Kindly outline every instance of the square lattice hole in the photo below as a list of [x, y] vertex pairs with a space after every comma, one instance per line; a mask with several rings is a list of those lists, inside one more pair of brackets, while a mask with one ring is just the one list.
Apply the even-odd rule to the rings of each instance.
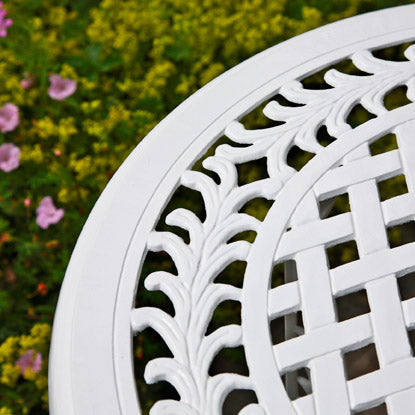
[[344, 359], [346, 375], [347, 379], [350, 380], [364, 375], [375, 371], [379, 369], [379, 364], [375, 346], [372, 342], [371, 344], [359, 349], [348, 352], [344, 354]]
[[408, 331], [408, 336], [410, 344], [412, 351], [412, 355], [415, 356], [415, 329]]
[[355, 412], [354, 415], [388, 415], [387, 409], [385, 404], [382, 404], [382, 405], [374, 407], [374, 408], [367, 409], [359, 412]]
[[383, 201], [403, 194], [408, 193], [408, 189], [404, 175], [399, 175], [383, 181], [378, 182], [379, 196], [381, 201]]
[[357, 246], [355, 241], [349, 241], [344, 243], [336, 245], [327, 249], [327, 255], [329, 263], [331, 269], [350, 262], [358, 260], [359, 256]]
[[415, 221], [411, 221], [406, 223], [388, 228], [387, 233], [390, 246], [392, 248], [410, 243], [415, 241]]
[[270, 323], [272, 341], [274, 345], [285, 341], [290, 339], [301, 335], [304, 333], [304, 329], [301, 311], [290, 313], [272, 320]]
[[293, 371], [287, 373], [282, 376], [282, 380], [287, 392], [288, 396], [292, 400], [312, 394], [312, 386], [310, 378], [310, 370], [307, 368], [300, 368], [300, 369]]
[[322, 219], [331, 217], [346, 213], [351, 211], [350, 206], [349, 198], [347, 193], [344, 193], [333, 198], [324, 200], [319, 203], [320, 218]]
[[404, 275], [399, 278], [398, 279], [398, 284], [401, 300], [404, 301], [415, 297], [415, 272], [413, 272], [408, 274]]
[[336, 298], [336, 302], [338, 317], [338, 321], [342, 321], [350, 319], [370, 312], [370, 307], [368, 301], [366, 290], [362, 290], [355, 292]]
[[287, 278], [287, 282], [297, 281], [297, 273], [296, 264], [294, 260], [287, 260], [289, 261], [282, 262], [275, 265], [272, 272], [271, 283], [271, 288], [274, 288], [283, 284]]

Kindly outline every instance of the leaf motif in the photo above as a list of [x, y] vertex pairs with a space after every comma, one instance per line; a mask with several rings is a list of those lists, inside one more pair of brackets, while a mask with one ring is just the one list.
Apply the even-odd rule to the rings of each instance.
[[262, 179], [236, 188], [230, 193], [228, 198], [223, 204], [220, 216], [226, 217], [237, 211], [242, 207], [250, 200], [254, 198], [261, 197], [271, 200], [274, 199], [278, 192], [282, 188], [283, 182], [277, 178], [268, 178], [266, 179]]
[[180, 327], [182, 331], [186, 330], [188, 322], [188, 316], [191, 308], [189, 293], [183, 285], [181, 279], [179, 277], [164, 271], [157, 271], [148, 275], [144, 282], [144, 284], [147, 290], [152, 291], [159, 290], [166, 294], [172, 302], [176, 313], [175, 320]]
[[354, 75], [343, 73], [335, 69], [331, 69], [324, 73], [324, 79], [327, 84], [335, 88], [341, 89], [337, 87], [348, 87], [352, 83], [365, 85], [368, 79], [367, 77], [363, 77], [358, 75]]
[[154, 231], [149, 234], [147, 245], [149, 250], [157, 252], [162, 251], [166, 251], [171, 256], [180, 276], [184, 279], [186, 283], [189, 283], [189, 276], [194, 266], [191, 260], [192, 258], [192, 253], [190, 249], [179, 236], [170, 232], [164, 232]]
[[292, 102], [299, 104], [309, 104], [317, 101], [322, 99], [322, 94], [324, 94], [324, 90], [305, 89], [300, 81], [296, 80], [291, 80], [281, 87], [280, 92], [286, 99]]
[[362, 97], [361, 102], [364, 107], [370, 112], [378, 116], [388, 111], [387, 110], [384, 105], [384, 96], [391, 90], [396, 87], [396, 83], [394, 79], [384, 80], [384, 85], [380, 88], [375, 86], [366, 94]]
[[371, 51], [365, 50], [363, 51], [359, 51], [353, 54], [352, 58], [351, 58], [354, 65], [361, 70], [368, 73], [373, 74], [384, 72], [401, 71], [409, 68], [414, 64], [411, 62], [405, 62], [391, 61], [380, 59], [372, 55]]
[[[299, 81], [290, 81], [278, 91], [289, 101], [305, 105], [298, 107], [288, 107], [272, 101], [266, 105], [263, 111], [268, 118], [279, 121], [286, 121], [285, 124], [259, 130], [246, 130], [240, 122], [232, 122], [225, 131], [228, 137], [236, 142], [246, 144], [252, 143], [252, 147], [240, 148], [235, 148], [225, 145], [218, 148], [219, 154], [237, 163], [249, 161], [249, 152], [252, 152], [251, 160], [267, 156], [268, 171], [271, 177], [288, 176], [292, 173], [286, 161], [286, 157], [290, 148], [294, 143], [304, 150], [314, 153], [321, 151], [321, 146], [316, 139], [316, 132], [321, 125], [326, 124], [330, 135], [337, 136], [351, 128], [346, 122], [347, 115], [357, 103], [361, 102], [367, 110], [377, 115], [381, 114], [386, 111], [383, 105], [383, 97], [388, 91], [401, 84], [408, 84], [408, 95], [411, 99], [415, 97], [414, 84], [411, 80], [415, 75], [415, 62], [411, 61], [403, 62], [393, 62], [375, 58], [369, 51], [362, 51], [353, 55], [353, 61], [358, 68], [374, 75], [365, 76], [351, 75], [334, 70], [327, 71], [325, 75], [326, 82], [335, 88], [320, 90], [313, 90], [305, 89]], [[405, 53], [410, 59], [415, 60], [415, 48], [409, 47]]]
[[226, 300], [240, 301], [241, 293], [241, 289], [228, 284], [213, 283], [207, 286], [206, 290], [202, 292], [197, 302], [193, 311], [198, 318], [194, 320], [194, 324], [190, 328], [196, 337], [200, 338], [204, 337], [210, 321], [211, 321], [213, 313], [217, 306], [222, 302]]
[[200, 172], [194, 171], [185, 171], [181, 178], [181, 183], [185, 186], [193, 190], [196, 190], [200, 192], [203, 198], [205, 206], [206, 214], [206, 219], [204, 223], [204, 229], [211, 229], [215, 222], [218, 214], [218, 209], [219, 207], [217, 203], [218, 191], [216, 183], [208, 176]]
[[294, 140], [295, 144], [302, 149], [309, 152], [313, 153], [317, 153], [323, 148], [318, 142], [316, 137], [318, 129], [323, 123], [330, 111], [330, 109], [323, 105], [313, 114], [312, 112], [306, 122], [302, 122], [296, 133]]
[[188, 369], [188, 367], [180, 363], [176, 359], [170, 358], [157, 358], [150, 361], [146, 366], [144, 376], [147, 383], [152, 384], [162, 380], [166, 381], [173, 385], [183, 400], [189, 403], [193, 406], [197, 406], [198, 396], [198, 392], [197, 387], [191, 374]]
[[251, 230], [256, 231], [258, 228], [261, 222], [254, 217], [244, 213], [232, 213], [222, 221], [222, 226], [215, 229], [212, 233], [209, 240], [209, 250], [214, 251], [220, 244], [224, 244], [231, 238], [241, 232]]
[[207, 169], [217, 173], [221, 181], [219, 186], [220, 200], [222, 200], [237, 184], [237, 171], [235, 165], [226, 159], [219, 157], [209, 157], [202, 162], [203, 166]]
[[234, 147], [227, 144], [220, 145], [216, 150], [216, 154], [220, 157], [226, 158], [236, 164], [249, 162], [250, 161], [257, 160], [265, 157], [267, 151], [274, 142], [274, 139], [263, 139], [255, 142], [251, 145], [247, 147], [239, 148], [241, 147]]
[[201, 267], [203, 270], [203, 277], [194, 283], [194, 292], [202, 292], [201, 284], [205, 285], [213, 281], [214, 277], [231, 263], [234, 261], [243, 259], [247, 257], [250, 245], [247, 241], [237, 241], [229, 244], [225, 244], [219, 251], [213, 249], [208, 251], [208, 256], [204, 258]]
[[242, 375], [226, 373], [227, 374], [220, 374], [209, 378], [207, 388], [207, 397], [208, 407], [205, 413], [213, 414], [217, 414], [221, 413], [223, 403], [227, 395], [234, 389], [251, 389], [252, 385], [249, 377], [242, 376]]
[[167, 346], [172, 352], [175, 357], [181, 362], [186, 362], [186, 357], [185, 352], [186, 348], [183, 339], [183, 334], [180, 329], [174, 318], [165, 312], [157, 308], [151, 307], [140, 307], [142, 308], [133, 309], [130, 314], [131, 326], [134, 333], [142, 331], [148, 327], [152, 328], [160, 334]]
[[291, 167], [287, 164], [287, 156], [289, 149], [289, 147], [292, 142], [294, 137], [292, 132], [287, 132], [280, 141], [274, 143], [269, 149], [267, 153], [267, 169], [270, 177], [277, 178], [289, 177], [295, 173], [295, 169]]
[[260, 140], [265, 139], [272, 136], [278, 131], [278, 127], [274, 127], [263, 129], [247, 130], [243, 124], [237, 121], [233, 121], [226, 127], [225, 131], [225, 135], [233, 141], [242, 144], [252, 144]]
[[203, 225], [199, 219], [192, 211], [182, 208], [178, 208], [168, 214], [165, 221], [168, 225], [180, 227], [188, 231], [190, 239], [190, 246], [193, 252], [197, 252], [201, 249], [203, 242]]
[[346, 121], [349, 114], [352, 109], [359, 101], [358, 95], [357, 97], [355, 93], [350, 93], [345, 95], [340, 99], [331, 107], [326, 119], [325, 124], [327, 128], [328, 133], [333, 136], [336, 137], [351, 129], [351, 127]]
[[201, 369], [202, 373], [208, 373], [211, 363], [218, 352], [225, 347], [236, 347], [242, 344], [242, 330], [240, 326], [236, 324], [224, 326], [219, 328], [209, 335], [203, 338], [200, 349], [198, 365]]
[[288, 121], [288, 120], [292, 121], [299, 117], [299, 107], [291, 107], [282, 105], [276, 101], [271, 101], [264, 107], [263, 112], [269, 119], [276, 121]]

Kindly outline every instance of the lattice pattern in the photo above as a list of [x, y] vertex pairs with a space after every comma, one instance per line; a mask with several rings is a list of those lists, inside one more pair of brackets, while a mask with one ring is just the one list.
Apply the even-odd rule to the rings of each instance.
[[[268, 299], [270, 320], [298, 310], [303, 312], [305, 334], [274, 346], [274, 355], [281, 374], [307, 365], [311, 371], [312, 394], [293, 402], [299, 414], [345, 414], [378, 404], [385, 400], [392, 414], [398, 414], [400, 390], [407, 402], [408, 389], [415, 385], [410, 377], [391, 383], [392, 389], [383, 388], [384, 378], [398, 375], [402, 364], [411, 372], [413, 364], [406, 329], [415, 325], [415, 303], [409, 300], [401, 304], [395, 278], [415, 265], [411, 256], [412, 244], [389, 250], [385, 226], [412, 220], [415, 210], [412, 190], [414, 151], [410, 147], [408, 131], [402, 125], [398, 138], [400, 149], [371, 157], [366, 144], [347, 156], [341, 166], [327, 172], [307, 195], [297, 209], [276, 252], [275, 262], [295, 258], [299, 280], [271, 290]], [[152, 414], [220, 414], [224, 398], [232, 389], [255, 389], [250, 378], [234, 374], [208, 375], [209, 367], [215, 355], [224, 347], [235, 347], [243, 344], [242, 331], [239, 325], [225, 326], [206, 336], [206, 330], [215, 308], [224, 300], [241, 301], [242, 289], [213, 282], [219, 273], [233, 261], [247, 259], [251, 245], [246, 241], [227, 242], [241, 231], [261, 231], [261, 221], [238, 211], [246, 202], [258, 197], [273, 199], [295, 173], [286, 160], [287, 152], [295, 145], [306, 151], [318, 153], [324, 148], [316, 140], [317, 129], [324, 124], [331, 135], [337, 137], [351, 129], [345, 119], [357, 102], [379, 117], [386, 113], [382, 101], [385, 94], [398, 85], [407, 85], [409, 99], [415, 100], [415, 46], [406, 50], [407, 62], [390, 62], [375, 58], [367, 51], [358, 51], [352, 58], [355, 66], [373, 75], [353, 76], [330, 70], [324, 78], [333, 88], [324, 90], [306, 90], [298, 80], [290, 82], [278, 92], [290, 100], [303, 106], [290, 108], [271, 101], [263, 111], [270, 119], [285, 122], [275, 127], [259, 130], [246, 130], [240, 122], [232, 122], [226, 130], [227, 137], [246, 147], [218, 146], [215, 156], [205, 159], [203, 166], [220, 176], [219, 184], [205, 174], [189, 170], [182, 175], [181, 184], [202, 193], [206, 209], [206, 220], [202, 222], [189, 211], [179, 208], [167, 216], [166, 223], [183, 228], [190, 233], [190, 245], [170, 232], [152, 232], [147, 245], [149, 250], [167, 252], [176, 264], [178, 277], [159, 270], [145, 280], [147, 290], [161, 290], [172, 300], [175, 310], [174, 316], [152, 307], [137, 308], [131, 312], [132, 329], [135, 333], [151, 326], [161, 335], [173, 354], [173, 358], [158, 358], [148, 364], [145, 375], [147, 383], [168, 380], [180, 394], [181, 401], [159, 401], [153, 407]], [[341, 353], [375, 342], [381, 367], [377, 372], [346, 382]], [[367, 290], [371, 313], [338, 323], [332, 297], [363, 289]], [[331, 270], [327, 266], [326, 247], [356, 239], [360, 260]], [[269, 178], [241, 186], [237, 184], [236, 164], [256, 160], [266, 156]], [[375, 182], [404, 173], [411, 191], [406, 195], [380, 203]], [[349, 194], [352, 212], [321, 220], [318, 202], [345, 192]], [[264, 413], [260, 405], [249, 405], [241, 413]], [[385, 305], [396, 321], [392, 326], [385, 316]]]
[[[415, 298], [401, 302], [396, 278], [415, 269], [415, 242], [389, 250], [386, 227], [415, 220], [414, 166], [413, 133], [414, 123], [408, 123], [396, 130], [399, 149], [371, 157], [366, 143], [345, 158], [343, 165], [327, 172], [298, 207], [291, 221], [292, 229], [285, 234], [278, 248], [275, 260], [296, 259], [298, 280], [273, 289], [269, 293], [269, 316], [273, 319], [293, 311], [302, 310], [305, 331], [303, 335], [274, 346], [275, 359], [282, 374], [303, 366], [310, 367], [313, 394], [296, 400], [294, 404], [300, 414], [346, 414], [376, 406], [385, 401], [389, 413], [403, 415], [409, 398], [415, 402], [415, 364], [406, 331], [415, 325]], [[342, 354], [374, 342], [381, 369], [346, 382]], [[333, 297], [356, 291], [366, 289], [371, 313], [337, 323]], [[326, 248], [352, 239], [356, 240], [360, 259], [329, 270]], [[318, 200], [344, 193], [348, 193], [352, 212], [321, 220]], [[407, 179], [409, 193], [380, 202], [377, 182], [403, 173]]]

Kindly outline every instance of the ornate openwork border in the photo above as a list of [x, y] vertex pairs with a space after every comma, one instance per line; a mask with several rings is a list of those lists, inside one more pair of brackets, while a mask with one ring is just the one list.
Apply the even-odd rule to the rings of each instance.
[[[157, 358], [147, 365], [145, 379], [149, 383], [165, 380], [172, 384], [180, 394], [181, 401], [160, 401], [153, 406], [152, 413], [182, 413], [186, 410], [189, 414], [220, 413], [224, 399], [231, 390], [252, 387], [250, 379], [234, 374], [223, 374], [211, 377], [208, 372], [214, 357], [222, 348], [243, 345], [241, 329], [238, 325], [224, 326], [205, 337], [205, 333], [215, 309], [224, 300], [241, 300], [241, 290], [231, 285], [214, 283], [214, 279], [233, 261], [247, 259], [251, 245], [247, 241], [227, 242], [239, 232], [260, 230], [261, 221], [238, 211], [246, 202], [259, 197], [273, 199], [296, 171], [287, 164], [286, 157], [292, 146], [296, 145], [303, 150], [320, 153], [322, 149], [316, 138], [318, 128], [325, 124], [331, 136], [340, 137], [352, 128], [346, 123], [346, 118], [356, 104], [361, 103], [368, 111], [381, 117], [387, 112], [383, 104], [384, 95], [398, 86], [407, 85], [409, 99], [415, 99], [415, 46], [411, 46], [404, 52], [409, 61], [397, 62], [385, 61], [374, 57], [367, 51], [356, 52], [351, 58], [356, 67], [372, 75], [364, 76], [348, 75], [332, 69], [325, 74], [325, 80], [333, 89], [307, 90], [297, 81], [288, 82], [277, 92], [293, 102], [304, 105], [299, 107], [285, 107], [272, 100], [263, 110], [270, 119], [285, 122], [275, 127], [258, 130], [245, 130], [242, 124], [233, 121], [225, 130], [226, 135], [238, 144], [250, 144], [246, 147], [218, 146], [215, 155], [204, 160], [203, 166], [219, 175], [220, 185], [204, 173], [186, 170], [181, 177], [180, 184], [202, 193], [207, 219], [202, 223], [193, 212], [180, 208], [170, 213], [165, 220], [167, 224], [182, 228], [190, 233], [190, 245], [172, 232], [151, 232], [147, 245], [150, 251], [166, 251], [172, 258], [178, 271], [178, 277], [163, 271], [157, 271], [147, 277], [145, 285], [148, 290], [161, 290], [170, 298], [176, 311], [174, 317], [156, 308], [151, 307], [137, 308], [132, 312], [131, 319], [134, 333], [150, 326], [160, 334], [173, 354], [174, 358]], [[267, 157], [269, 178], [238, 187], [236, 164], [254, 160]], [[258, 304], [249, 309], [253, 315]], [[246, 330], [245, 339], [252, 337]]]
[[[238, 118], [279, 89], [287, 80], [296, 79], [311, 71], [348, 56], [356, 50], [380, 47], [414, 38], [412, 24], [415, 7], [409, 6], [356, 18], [320, 29], [271, 49], [230, 71], [196, 94], [155, 129], [123, 165], [101, 197], [79, 241], [68, 271], [59, 305], [54, 332], [51, 371], [51, 411], [64, 408], [65, 413], [138, 413], [131, 363], [131, 349], [126, 339], [130, 337], [129, 314], [132, 304], [137, 272], [145, 248], [143, 236], [150, 232], [162, 207], [177, 184], [182, 173], [231, 121]], [[167, 134], [177, 145], [170, 154], [158, 154], [159, 166], [149, 166], [153, 151], [152, 146], [162, 141]], [[307, 135], [296, 139], [310, 146]], [[243, 133], [237, 127], [229, 135]], [[388, 22], [387, 35], [382, 25], [384, 21]], [[304, 50], [301, 57], [292, 50]], [[268, 151], [263, 143], [262, 149], [257, 145], [258, 151]], [[140, 191], [142, 198], [134, 198]], [[336, 34], [342, 33], [343, 42]], [[284, 55], [284, 66], [279, 62]], [[154, 175], [143, 176], [154, 170]]]

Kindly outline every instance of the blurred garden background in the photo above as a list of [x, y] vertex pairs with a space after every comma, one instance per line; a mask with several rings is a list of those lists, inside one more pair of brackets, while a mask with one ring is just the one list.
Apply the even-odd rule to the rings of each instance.
[[[0, 409], [0, 415], [48, 414], [47, 375], [49, 343], [54, 312], [66, 267], [76, 240], [89, 213], [106, 184], [128, 154], [157, 123], [187, 97], [216, 76], [254, 54], [286, 39], [324, 24], [361, 13], [412, 2], [391, 0], [115, 0], [6, 0], [0, 3]], [[134, 344], [138, 373], [150, 358], [158, 353], [160, 346], [151, 341], [152, 333], [142, 333]], [[151, 406], [154, 390], [140, 383], [142, 405], [146, 413]], [[143, 273], [148, 274], [164, 259], [154, 253], [148, 257]], [[259, 127], [264, 117], [255, 112], [247, 122]], [[214, 317], [219, 320], [229, 318], [226, 308]], [[164, 301], [153, 292], [153, 301]], [[241, 174], [255, 174], [255, 168]], [[178, 193], [176, 205], [183, 203]], [[250, 207], [266, 212], [266, 207]], [[186, 203], [199, 203], [196, 199]]]

